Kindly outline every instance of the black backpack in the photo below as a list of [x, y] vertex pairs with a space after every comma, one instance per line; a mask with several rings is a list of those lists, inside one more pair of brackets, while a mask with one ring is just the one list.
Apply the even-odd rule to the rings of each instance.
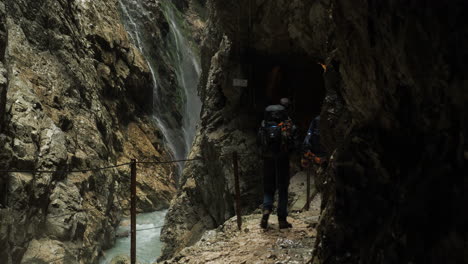
[[292, 149], [293, 133], [294, 126], [288, 116], [287, 110], [283, 106], [279, 105], [269, 105], [265, 110], [264, 119], [261, 124], [259, 131], [259, 139], [261, 147], [262, 153], [268, 155], [273, 155], [277, 154], [286, 153]]

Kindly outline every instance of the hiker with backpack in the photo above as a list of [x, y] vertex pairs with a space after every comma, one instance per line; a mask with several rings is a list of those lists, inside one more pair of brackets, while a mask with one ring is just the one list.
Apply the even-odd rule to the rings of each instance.
[[264, 190], [263, 213], [260, 225], [265, 230], [268, 226], [268, 220], [273, 208], [274, 195], [277, 189], [279, 198], [277, 212], [278, 220], [280, 229], [293, 227], [287, 220], [288, 213], [287, 210], [289, 181], [289, 159], [290, 153], [296, 149], [297, 143], [297, 128], [289, 117], [287, 110], [283, 105], [271, 105], [265, 108], [264, 117], [258, 132], [258, 142], [261, 147], [261, 153], [263, 160], [263, 170], [264, 174], [263, 182]]
[[326, 161], [326, 153], [320, 142], [320, 130], [319, 126], [320, 122], [320, 116], [316, 116], [311, 122], [302, 146], [303, 151], [303, 155], [301, 159], [301, 166], [304, 168], [309, 168], [311, 163], [319, 166], [323, 165]]

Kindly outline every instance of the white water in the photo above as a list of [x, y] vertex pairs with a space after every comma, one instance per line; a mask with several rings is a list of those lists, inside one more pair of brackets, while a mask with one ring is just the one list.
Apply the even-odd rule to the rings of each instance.
[[[157, 65], [154, 59], [151, 58], [148, 46], [152, 44], [144, 40], [143, 34], [149, 35], [153, 32], [144, 32], [144, 27], [140, 25], [149, 14], [145, 9], [140, 0], [119, 0], [119, 2], [126, 28], [135, 44], [146, 59], [147, 59], [153, 82], [153, 99], [154, 119], [161, 131], [165, 139], [166, 146], [171, 152], [174, 159], [178, 160], [185, 159], [189, 154], [194, 137], [196, 126], [199, 120], [199, 116], [201, 108], [201, 102], [197, 94], [197, 86], [201, 70], [198, 57], [192, 50], [189, 42], [182, 33], [182, 27], [179, 22], [181, 19], [178, 12], [173, 5], [170, 0], [161, 1], [163, 8], [164, 14], [170, 25], [170, 37], [169, 42], [174, 45], [175, 52], [169, 52], [172, 65], [176, 71], [176, 75], [179, 88], [184, 92], [184, 100], [183, 109], [179, 109], [182, 115], [182, 127], [169, 127], [167, 120], [162, 119], [164, 109], [163, 105], [174, 103], [167, 100], [167, 98], [161, 98], [159, 91], [161, 88], [156, 71]], [[179, 162], [179, 176], [183, 168], [183, 163]], [[181, 134], [183, 138], [179, 138]]]
[[[160, 227], [163, 225], [165, 216], [168, 211], [157, 211], [157, 212], [138, 214], [137, 217], [137, 254], [137, 262], [141, 264], [150, 264], [155, 262], [161, 253], [160, 235], [161, 229]], [[109, 264], [114, 257], [119, 256], [130, 256], [130, 237], [129, 237], [118, 238], [113, 248], [105, 251], [103, 256], [100, 260], [100, 264]], [[124, 219], [121, 223], [117, 230], [117, 234], [129, 234], [130, 223], [130, 219]]]
[[169, 1], [164, 5], [166, 18], [170, 24], [170, 31], [172, 39], [176, 47], [176, 57], [172, 59], [174, 60], [177, 66], [176, 71], [179, 84], [184, 91], [186, 99], [183, 120], [183, 129], [185, 145], [184, 157], [188, 157], [194, 137], [196, 128], [201, 108], [201, 102], [197, 94], [197, 87], [199, 78], [201, 73], [201, 69], [198, 57], [194, 53], [188, 41], [182, 34], [182, 27], [178, 23], [181, 18], [177, 18], [175, 8]]
[[[127, 31], [132, 39], [137, 48], [138, 48], [145, 58], [148, 58], [148, 52], [142, 40], [141, 31], [139, 25], [135, 21], [134, 15], [135, 16], [134, 12], [142, 12], [147, 13], [142, 6], [140, 1], [130, 0], [119, 0], [119, 4], [121, 9]], [[176, 157], [177, 150], [173, 140], [167, 135], [170, 135], [166, 123], [159, 119], [156, 112], [153, 116], [165, 139], [166, 145], [173, 154]], [[153, 98], [157, 93], [158, 86], [157, 81], [157, 77], [155, 73], [154, 66], [147, 60], [150, 71], [152, 76], [153, 86]], [[160, 100], [153, 100], [153, 109], [155, 110], [159, 108], [155, 104]]]
[[[165, 145], [171, 152], [174, 159], [183, 159], [187, 157], [190, 151], [199, 117], [201, 107], [201, 103], [197, 93], [197, 87], [200, 74], [200, 68], [199, 59], [193, 51], [188, 40], [184, 37], [183, 30], [180, 24], [181, 18], [170, 0], [162, 1], [165, 16], [170, 25], [169, 43], [173, 44], [175, 52], [168, 51], [172, 65], [176, 71], [177, 81], [185, 96], [184, 100], [183, 109], [179, 109], [182, 115], [182, 127], [170, 127], [167, 120], [163, 118], [165, 108], [160, 106], [174, 103], [165, 98], [161, 98], [159, 91], [161, 88], [156, 71], [158, 66], [155, 58], [151, 58], [152, 50], [151, 36], [155, 32], [146, 32], [142, 24], [152, 20], [148, 19], [149, 13], [142, 4], [142, 0], [119, 0], [122, 18], [128, 32], [134, 43], [148, 62], [153, 82], [153, 117], [165, 139]], [[166, 211], [137, 215], [137, 229], [148, 229], [137, 232], [137, 261], [142, 264], [155, 262], [161, 253], [160, 233], [161, 229], [153, 227], [163, 226]], [[115, 257], [120, 255], [129, 256], [130, 252], [130, 237], [117, 239], [115, 246], [104, 252], [104, 256], [101, 260], [100, 264], [107, 264]], [[128, 226], [118, 228], [117, 233], [128, 231]], [[184, 164], [179, 162], [179, 176], [182, 171]]]

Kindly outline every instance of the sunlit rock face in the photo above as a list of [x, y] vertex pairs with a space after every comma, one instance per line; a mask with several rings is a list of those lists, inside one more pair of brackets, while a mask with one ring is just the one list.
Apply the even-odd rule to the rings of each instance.
[[[0, 1], [0, 164], [2, 169], [43, 170], [78, 170], [128, 162], [131, 158], [148, 159], [170, 159], [162, 145], [162, 136], [151, 119], [153, 86], [147, 63], [131, 42], [120, 20], [116, 1]], [[0, 258], [3, 263], [49, 263], [57, 259], [56, 263], [95, 263], [102, 248], [112, 243], [114, 227], [121, 217], [123, 210], [128, 210], [129, 184], [129, 166], [97, 172], [58, 173], [0, 173]], [[172, 175], [175, 168], [168, 166], [139, 168], [138, 206], [141, 211], [155, 210], [167, 207], [175, 189]]]
[[332, 16], [335, 29], [332, 40], [336, 49], [335, 53], [330, 54], [335, 73], [330, 73], [329, 84], [338, 99], [335, 104], [327, 104], [322, 113], [330, 116], [328, 110], [336, 106], [346, 108], [333, 121], [324, 125], [330, 128], [338, 127], [345, 122], [338, 119], [347, 115], [351, 117], [347, 130], [332, 130], [327, 139], [327, 146], [337, 148], [328, 170], [329, 174], [322, 182], [325, 200], [317, 247], [319, 263], [467, 263], [466, 246], [467, 237], [466, 226], [466, 195], [467, 159], [463, 157], [467, 147], [467, 112], [468, 93], [465, 72], [468, 68], [466, 60], [467, 30], [466, 26], [468, 7], [464, 1], [412, 3], [397, 1], [364, 1], [354, 2], [334, 0]]

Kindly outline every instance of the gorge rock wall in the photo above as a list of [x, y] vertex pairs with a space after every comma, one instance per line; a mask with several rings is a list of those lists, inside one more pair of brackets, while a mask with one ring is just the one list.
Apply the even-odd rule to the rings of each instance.
[[[187, 164], [180, 180], [181, 188], [170, 206], [162, 236], [164, 242], [163, 259], [172, 256], [182, 248], [197, 241], [204, 230], [217, 227], [234, 214], [232, 152], [240, 152], [241, 195], [243, 214], [253, 210], [261, 204], [261, 165], [255, 141], [256, 132], [265, 104], [274, 102], [279, 95], [276, 66], [307, 69], [306, 84], [295, 93], [307, 92], [303, 109], [294, 113], [305, 122], [321, 111], [322, 141], [331, 157], [327, 171], [316, 180], [323, 196], [322, 213], [316, 247], [316, 263], [466, 263], [467, 220], [464, 216], [468, 151], [467, 67], [467, 5], [462, 1], [427, 1], [327, 0], [315, 1], [295, 0], [261, 1], [237, 0], [180, 0], [172, 2], [183, 12], [194, 30], [193, 39], [201, 42], [202, 73], [199, 90], [203, 105], [200, 122], [190, 158], [204, 158]], [[84, 169], [128, 162], [130, 158], [167, 160], [170, 156], [163, 146], [163, 136], [152, 120], [153, 81], [148, 64], [130, 40], [120, 20], [117, 1], [61, 0], [0, 0], [0, 164], [2, 169], [59, 171], [55, 173], [0, 172], [0, 259], [6, 263], [95, 263], [101, 250], [111, 244], [114, 228], [128, 205], [129, 170], [127, 166], [103, 171], [64, 173], [60, 171]], [[158, 61], [159, 83], [167, 88], [160, 93], [172, 101], [165, 106], [172, 127], [180, 127], [180, 96], [166, 50], [169, 26], [158, 1], [142, 1], [151, 12], [150, 17], [142, 17], [151, 47], [151, 58]], [[175, 190], [175, 168], [170, 166], [143, 166], [139, 168], [138, 205], [141, 211], [166, 208]], [[234, 78], [250, 79], [246, 88], [231, 85]], [[206, 29], [200, 16], [208, 19]]]
[[[55, 173], [0, 173], [0, 258], [3, 263], [60, 263], [95, 263], [102, 249], [110, 246], [114, 238], [114, 228], [129, 206], [129, 166], [100, 171], [65, 173], [60, 171], [101, 167], [128, 162], [130, 158], [168, 160], [169, 156], [163, 147], [163, 138], [151, 118], [153, 88], [149, 69], [145, 60], [131, 42], [120, 20], [117, 1], [54, 1], [0, 1], [0, 162], [2, 170], [45, 170], [59, 171]], [[139, 167], [138, 206], [141, 211], [166, 208], [175, 190], [174, 166]]]
[[[323, 198], [322, 213], [314, 263], [466, 263], [466, 218], [462, 212], [466, 203], [467, 147], [467, 83], [463, 73], [466, 69], [466, 4], [462, 1], [445, 2], [437, 1], [415, 2], [366, 0], [354, 2], [337, 0], [325, 1], [211, 1], [207, 2], [209, 18], [203, 41], [202, 55], [203, 73], [199, 91], [203, 101], [202, 118], [191, 157], [202, 157], [206, 160], [188, 164], [182, 178], [182, 188], [170, 208], [162, 238], [166, 244], [162, 258], [167, 258], [185, 246], [198, 240], [203, 230], [216, 227], [233, 214], [233, 187], [231, 163], [218, 158], [235, 150], [252, 156], [241, 160], [241, 191], [245, 212], [261, 203], [261, 185], [260, 161], [255, 152], [255, 133], [262, 102], [252, 100], [252, 91], [262, 90], [258, 83], [246, 89], [232, 86], [232, 78], [250, 78], [251, 69], [263, 65], [248, 58], [279, 59], [300, 55], [313, 63], [323, 63], [325, 92], [321, 113], [322, 141], [331, 157], [326, 173], [319, 176], [317, 183]], [[267, 95], [253, 92], [257, 97]]]
[[[284, 57], [293, 56], [303, 56], [316, 64], [316, 60], [324, 60], [326, 45], [327, 1], [314, 2], [296, 1], [230, 1], [212, 0], [207, 2], [208, 17], [207, 26], [203, 35], [201, 54], [203, 69], [199, 87], [199, 92], [203, 104], [200, 123], [190, 158], [201, 157], [205, 160], [187, 163], [181, 179], [181, 188], [176, 198], [172, 202], [166, 218], [166, 225], [162, 231], [162, 240], [164, 244], [162, 259], [169, 258], [186, 246], [195, 243], [205, 230], [215, 228], [234, 215], [234, 179], [232, 165], [232, 152], [236, 151], [241, 154], [239, 159], [241, 202], [244, 214], [258, 207], [262, 201], [262, 183], [261, 161], [257, 152], [256, 135], [259, 122], [258, 115], [264, 108], [263, 102], [257, 102], [253, 97], [257, 90], [261, 91], [264, 87], [251, 82], [247, 88], [233, 87], [232, 82], [234, 78], [249, 78], [255, 62], [252, 55]], [[311, 39], [310, 35], [318, 35]]]
[[337, 148], [328, 169], [329, 175], [322, 180], [325, 196], [317, 250], [319, 263], [467, 263], [466, 244], [467, 239], [466, 218], [462, 213], [466, 204], [466, 177], [468, 173], [466, 154], [468, 89], [465, 73], [468, 66], [466, 61], [467, 51], [464, 47], [467, 43], [466, 17], [468, 7], [464, 1], [439, 2], [435, 1], [416, 2], [367, 0], [354, 2], [334, 0], [332, 11], [334, 31], [332, 40], [336, 51], [329, 56], [340, 76], [330, 77], [330, 83], [340, 83], [335, 90], [341, 101], [324, 105], [323, 114], [332, 106], [344, 105], [346, 109], [340, 112], [341, 116], [349, 115], [348, 128], [338, 133], [334, 128], [344, 121], [329, 122], [325, 118], [324, 127], [333, 128], [321, 134], [328, 134], [327, 145]]

